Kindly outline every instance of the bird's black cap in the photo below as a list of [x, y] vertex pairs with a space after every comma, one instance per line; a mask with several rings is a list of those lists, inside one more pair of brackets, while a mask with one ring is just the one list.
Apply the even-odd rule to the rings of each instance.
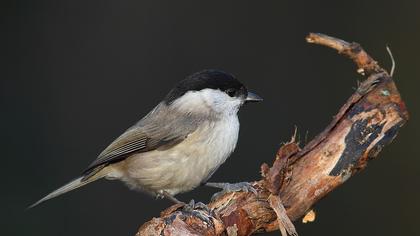
[[244, 85], [240, 82], [232, 75], [228, 73], [218, 70], [212, 69], [208, 69], [193, 74], [189, 76], [185, 79], [179, 82], [167, 95], [164, 100], [166, 104], [169, 104], [189, 91], [199, 91], [207, 88], [214, 89], [218, 89], [226, 93], [230, 96], [234, 97], [233, 96], [237, 97], [242, 96], [247, 97], [247, 90]]

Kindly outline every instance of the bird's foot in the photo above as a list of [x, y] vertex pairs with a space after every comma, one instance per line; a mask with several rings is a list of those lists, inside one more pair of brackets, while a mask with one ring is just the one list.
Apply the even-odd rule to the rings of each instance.
[[[207, 222], [209, 218], [209, 216], [213, 215], [213, 211], [205, 204], [201, 202], [197, 202], [197, 203], [192, 199], [188, 204], [181, 201], [176, 198], [165, 191], [162, 191], [157, 194], [157, 197], [163, 198], [163, 197], [168, 199], [176, 204], [172, 210], [174, 211], [179, 209], [184, 212], [192, 215], [202, 220]], [[198, 211], [198, 210], [202, 210], [206, 213], [202, 213], [202, 211]]]
[[[182, 207], [182, 211], [190, 214], [195, 216], [203, 221], [207, 222], [209, 220], [209, 216], [212, 216], [213, 214], [212, 210], [205, 204], [201, 202], [194, 203], [196, 202], [192, 199], [188, 204], [186, 204]], [[196, 211], [198, 210], [202, 210], [206, 213], [204, 213], [201, 211]]]
[[184, 205], [183, 210], [183, 211], [190, 212], [194, 211], [195, 210], [203, 210], [209, 213], [211, 213], [211, 211], [206, 204], [205, 204], [201, 202], [194, 203], [196, 202], [192, 199], [189, 203]]
[[237, 192], [241, 191], [246, 192], [251, 192], [257, 195], [257, 191], [256, 190], [252, 185], [252, 184], [247, 182], [231, 183], [215, 183], [209, 182], [205, 184], [207, 186], [216, 188], [220, 188], [223, 190], [221, 191], [216, 193], [212, 196], [212, 200], [217, 198], [222, 195], [226, 193], [233, 192]]

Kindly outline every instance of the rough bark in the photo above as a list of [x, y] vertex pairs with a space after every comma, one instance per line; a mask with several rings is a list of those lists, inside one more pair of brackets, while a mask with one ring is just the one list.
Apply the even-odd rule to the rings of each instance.
[[306, 38], [308, 42], [323, 45], [334, 49], [353, 60], [358, 67], [357, 71], [367, 77], [341, 108], [330, 124], [323, 131], [304, 147], [300, 148], [294, 139], [280, 148], [271, 167], [265, 163], [261, 167], [262, 179], [252, 183], [258, 193], [240, 192], [227, 193], [211, 201], [208, 206], [212, 211], [211, 213], [198, 209], [191, 212], [182, 211], [179, 205], [173, 205], [161, 213], [160, 217], [154, 218], [141, 226], [136, 235], [248, 235], [259, 232], [268, 232], [280, 229], [283, 234], [295, 234], [292, 222], [299, 219], [307, 213], [315, 203], [359, 171], [363, 170], [369, 161], [375, 158], [385, 145], [389, 144], [396, 136], [399, 129], [408, 119], [408, 112], [391, 76], [356, 43], [349, 43], [339, 39], [320, 34], [311, 33]]

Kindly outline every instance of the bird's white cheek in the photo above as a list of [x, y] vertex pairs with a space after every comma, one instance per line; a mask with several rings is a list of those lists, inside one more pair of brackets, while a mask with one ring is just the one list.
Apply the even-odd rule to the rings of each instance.
[[217, 112], [232, 115], [237, 113], [241, 105], [241, 102], [237, 100], [233, 100], [233, 99], [231, 100], [218, 102], [213, 105], [213, 109]]

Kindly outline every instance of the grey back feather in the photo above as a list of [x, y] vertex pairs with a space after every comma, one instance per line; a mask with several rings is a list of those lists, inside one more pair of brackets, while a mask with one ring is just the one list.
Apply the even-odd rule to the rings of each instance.
[[159, 103], [151, 112], [111, 143], [85, 171], [84, 175], [91, 175], [91, 172], [98, 172], [97, 167], [120, 161], [135, 153], [145, 152], [162, 148], [168, 148], [177, 144], [186, 138], [190, 133], [194, 132], [205, 117], [188, 113], [181, 112], [177, 109], [173, 109], [163, 103]]

